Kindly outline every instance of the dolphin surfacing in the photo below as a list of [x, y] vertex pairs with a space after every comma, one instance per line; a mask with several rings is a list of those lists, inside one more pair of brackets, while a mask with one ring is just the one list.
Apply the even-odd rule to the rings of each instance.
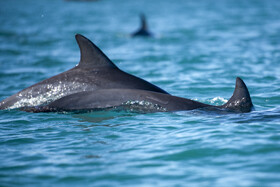
[[140, 28], [132, 34], [130, 35], [133, 37], [141, 36], [144, 37], [151, 37], [154, 35], [149, 31], [148, 26], [145, 15], [144, 14], [140, 14], [141, 24]]
[[0, 102], [0, 109], [8, 109], [44, 105], [71, 94], [83, 91], [92, 91], [100, 89], [137, 89], [146, 90], [168, 94], [167, 92], [156, 86], [142, 79], [127, 73], [119, 69], [99, 48], [88, 39], [80, 34], [76, 34], [75, 38], [79, 46], [81, 55], [79, 64], [75, 67], [67, 71], [42, 81], [29, 87], [24, 89]]
[[219, 106], [215, 106], [206, 104], [192, 100], [152, 91], [133, 89], [101, 89], [93, 91], [89, 91], [81, 92], [66, 96], [53, 102], [46, 106], [21, 109], [30, 112], [69, 112], [76, 111], [85, 112], [95, 110], [101, 110], [121, 107], [140, 111], [151, 112], [159, 112], [178, 111], [191, 110], [201, 108], [209, 108], [226, 109], [229, 111], [241, 113], [249, 112], [252, 110], [253, 106], [249, 92], [245, 84], [241, 78], [237, 77], [236, 82], [235, 89], [233, 94], [229, 101], [223, 105]]

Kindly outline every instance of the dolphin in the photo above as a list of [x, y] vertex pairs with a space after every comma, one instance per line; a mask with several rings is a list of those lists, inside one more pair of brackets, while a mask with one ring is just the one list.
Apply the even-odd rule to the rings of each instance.
[[151, 37], [153, 36], [152, 33], [151, 34], [148, 30], [148, 27], [146, 19], [144, 14], [141, 14], [140, 17], [141, 21], [141, 25], [139, 29], [135, 32], [132, 34], [130, 35], [133, 37], [140, 36], [147, 37]]
[[205, 108], [227, 109], [228, 111], [244, 113], [249, 112], [253, 109], [253, 105], [250, 96], [249, 92], [245, 84], [241, 78], [237, 77], [236, 80], [235, 90], [231, 98], [224, 105], [216, 106], [206, 104], [188, 99], [152, 91], [133, 89], [101, 89], [93, 91], [85, 91], [66, 96], [51, 103], [45, 106], [32, 108], [23, 108], [23, 110], [30, 112], [69, 112], [74, 111], [85, 112], [95, 110], [114, 109], [119, 108], [132, 110], [138, 112], [160, 112], [181, 111]]
[[146, 90], [168, 94], [167, 92], [156, 86], [142, 79], [127, 73], [119, 69], [99, 48], [88, 39], [77, 33], [75, 37], [80, 49], [80, 61], [77, 66], [69, 70], [40, 82], [22, 90], [15, 94], [5, 99], [0, 102], [0, 109], [9, 109], [32, 106], [38, 106], [43, 104], [47, 104], [53, 101], [71, 94], [83, 91], [91, 91], [101, 89], [135, 89]]

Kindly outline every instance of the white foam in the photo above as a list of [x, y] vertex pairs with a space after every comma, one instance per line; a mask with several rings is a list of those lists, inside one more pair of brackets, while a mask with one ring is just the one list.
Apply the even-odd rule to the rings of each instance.
[[211, 98], [210, 103], [212, 103], [213, 104], [222, 102], [223, 103], [229, 102], [228, 101], [228, 100], [224, 98], [220, 97], [216, 97], [212, 99]]

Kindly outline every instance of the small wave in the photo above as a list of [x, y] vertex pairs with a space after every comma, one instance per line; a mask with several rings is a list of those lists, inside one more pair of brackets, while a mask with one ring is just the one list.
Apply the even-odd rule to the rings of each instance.
[[227, 101], [228, 103], [228, 100], [224, 98], [220, 97], [216, 97], [212, 99], [209, 101], [209, 102], [214, 105], [221, 105], [226, 103]]

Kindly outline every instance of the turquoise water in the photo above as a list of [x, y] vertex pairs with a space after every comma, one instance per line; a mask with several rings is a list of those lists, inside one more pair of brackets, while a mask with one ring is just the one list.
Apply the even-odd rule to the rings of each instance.
[[[152, 82], [172, 94], [216, 105], [225, 103], [232, 95], [236, 76], [242, 77], [249, 89], [256, 110], [250, 113], [223, 115], [199, 110], [168, 113], [141, 114], [122, 112], [95, 112], [88, 114], [27, 113], [15, 110], [0, 112], [0, 186], [280, 186], [280, 65], [280, 0], [263, 1], [259, 0], [177, 1], [148, 0], [138, 1], [118, 0], [102, 0], [95, 2], [70, 2], [59, 0], [10, 0], [0, 2], [0, 96], [1, 100], [33, 84], [74, 67], [79, 61], [79, 50], [73, 35], [81, 33], [90, 39], [103, 50], [113, 62], [123, 70]], [[145, 13], [151, 30], [156, 38], [130, 38], [129, 34], [137, 30], [139, 23], [139, 13]]]

